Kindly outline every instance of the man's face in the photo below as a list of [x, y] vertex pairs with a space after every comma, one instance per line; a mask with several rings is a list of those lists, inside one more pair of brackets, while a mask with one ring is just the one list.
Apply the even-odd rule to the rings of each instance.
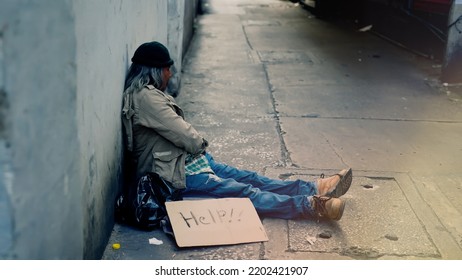
[[166, 67], [162, 69], [162, 83], [161, 90], [164, 91], [167, 87], [169, 81], [172, 76], [172, 71], [171, 73], [170, 67]]

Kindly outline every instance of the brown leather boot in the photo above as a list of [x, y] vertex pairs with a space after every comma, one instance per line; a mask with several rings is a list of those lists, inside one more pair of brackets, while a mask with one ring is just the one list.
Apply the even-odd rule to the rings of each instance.
[[352, 169], [350, 168], [348, 169], [343, 169], [338, 173], [330, 177], [324, 178], [324, 174], [322, 174], [320, 179], [317, 180], [317, 184], [318, 194], [321, 196], [325, 196], [337, 198], [345, 194], [349, 189], [351, 185], [352, 181]]
[[311, 200], [311, 205], [315, 212], [317, 216], [324, 218], [335, 220], [340, 220], [343, 214], [345, 206], [345, 202], [337, 198], [314, 195]]

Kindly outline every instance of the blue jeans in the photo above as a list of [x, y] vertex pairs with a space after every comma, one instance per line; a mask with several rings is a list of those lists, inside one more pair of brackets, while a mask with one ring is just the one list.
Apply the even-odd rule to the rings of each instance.
[[258, 214], [262, 216], [286, 219], [308, 218], [314, 214], [309, 201], [308, 197], [317, 194], [317, 189], [314, 183], [300, 180], [292, 181], [286, 181], [271, 179], [260, 175], [255, 172], [242, 170], [220, 163], [215, 162], [213, 158], [210, 154], [205, 154], [215, 174], [209, 174], [205, 173], [194, 175], [186, 176], [186, 189], [183, 193], [183, 197], [212, 197], [216, 198], [237, 197], [248, 197], [252, 202]]

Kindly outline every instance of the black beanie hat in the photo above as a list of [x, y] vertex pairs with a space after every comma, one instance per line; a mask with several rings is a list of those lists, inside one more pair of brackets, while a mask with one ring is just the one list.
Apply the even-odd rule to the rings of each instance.
[[138, 47], [133, 56], [131, 60], [134, 63], [146, 66], [151, 67], [161, 68], [170, 66], [174, 63], [170, 56], [167, 48], [159, 42], [154, 41], [152, 42], [148, 42], [143, 44]]

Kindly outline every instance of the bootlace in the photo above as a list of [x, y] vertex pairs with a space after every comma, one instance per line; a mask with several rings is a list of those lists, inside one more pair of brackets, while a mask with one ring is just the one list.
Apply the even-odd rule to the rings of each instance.
[[322, 217], [328, 214], [327, 213], [326, 202], [332, 198], [330, 197], [319, 196], [315, 195], [317, 196], [313, 196], [314, 207], [316, 214], [317, 214], [321, 217]]

